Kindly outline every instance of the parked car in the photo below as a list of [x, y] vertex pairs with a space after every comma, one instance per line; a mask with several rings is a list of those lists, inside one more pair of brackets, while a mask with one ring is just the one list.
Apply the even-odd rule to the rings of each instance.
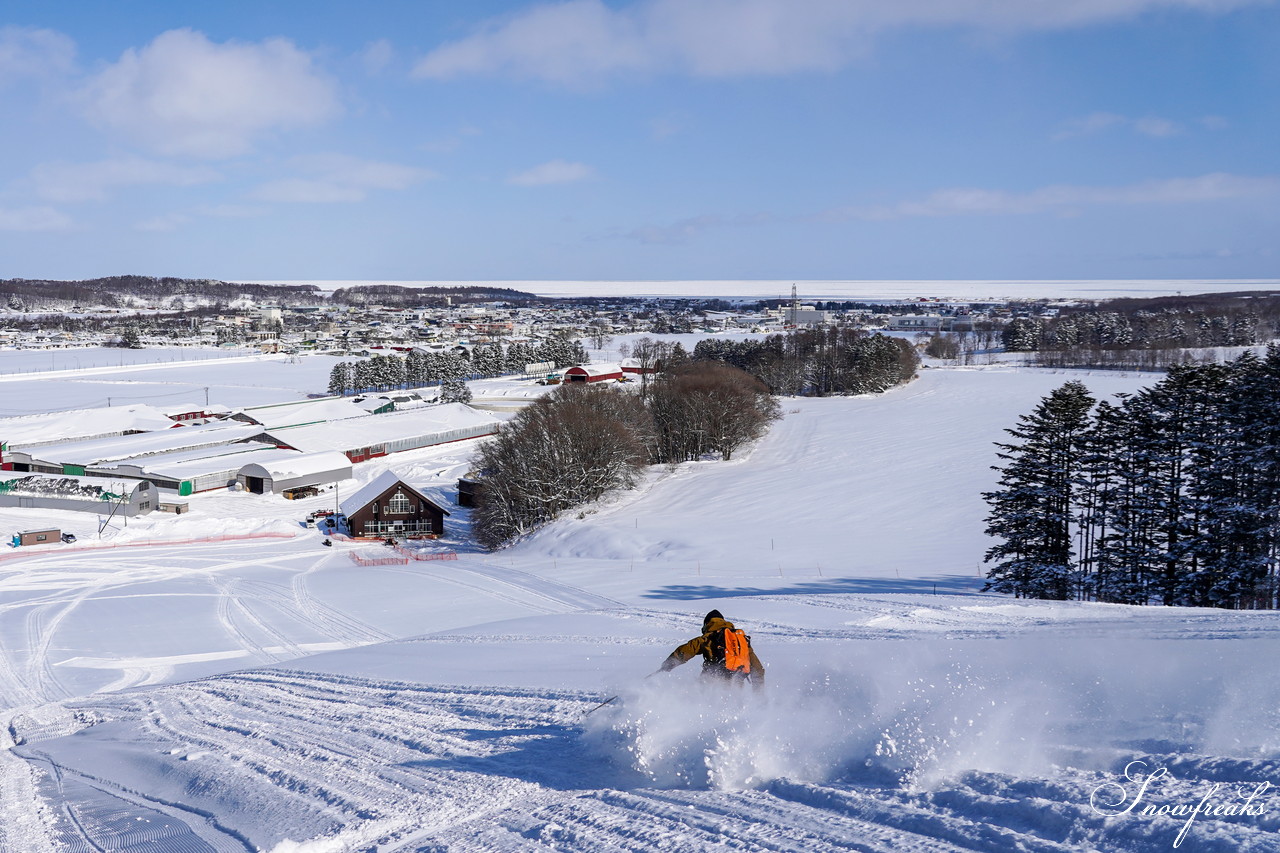
[[73, 543], [77, 541], [77, 537], [73, 533], [65, 532], [61, 534], [61, 538], [62, 542], [67, 543]]

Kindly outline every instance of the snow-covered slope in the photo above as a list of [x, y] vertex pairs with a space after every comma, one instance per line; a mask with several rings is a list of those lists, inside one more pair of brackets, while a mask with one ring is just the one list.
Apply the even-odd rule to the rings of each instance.
[[[323, 544], [295, 520], [336, 500], [333, 494], [294, 503], [256, 494], [202, 496], [187, 517], [150, 516], [113, 533], [110, 549], [56, 549], [0, 563], [0, 741], [0, 848], [16, 850], [670, 850], [1153, 851], [1170, 849], [1187, 818], [1140, 814], [1146, 803], [1193, 806], [1209, 793], [1221, 804], [1280, 776], [1280, 681], [1265, 673], [1280, 640], [1280, 614], [1017, 601], [978, 592], [984, 506], [978, 494], [993, 483], [991, 441], [1050, 389], [1079, 376], [1099, 395], [1137, 388], [1142, 376], [989, 370], [927, 370], [916, 383], [882, 397], [784, 401], [785, 418], [753, 451], [729, 463], [696, 463], [654, 472], [642, 487], [490, 556], [467, 546], [465, 509], [450, 517], [453, 560], [356, 565], [347, 552], [388, 556], [382, 545]], [[764, 692], [708, 689], [692, 666], [646, 679], [675, 645], [692, 636], [712, 606], [746, 629], [769, 670]], [[1280, 820], [1274, 807], [1264, 815], [1196, 816], [1180, 849], [1275, 851]], [[472, 451], [465, 443], [400, 455], [389, 463], [444, 506]], [[1133, 813], [1107, 817], [1121, 788], [1130, 802], [1142, 784], [1124, 777], [1166, 769]], [[168, 545], [163, 540], [265, 532], [277, 538]], [[379, 474], [376, 466], [358, 465], [356, 487]]]

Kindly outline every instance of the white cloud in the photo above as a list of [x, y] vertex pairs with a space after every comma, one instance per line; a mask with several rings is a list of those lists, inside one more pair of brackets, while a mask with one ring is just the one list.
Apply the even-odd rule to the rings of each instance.
[[200, 166], [185, 166], [133, 157], [79, 164], [65, 163], [42, 164], [33, 170], [31, 180], [38, 196], [49, 201], [62, 202], [77, 202], [106, 199], [111, 190], [139, 185], [191, 186], [219, 180], [221, 175], [211, 168]]
[[484, 133], [474, 125], [464, 124], [455, 133], [437, 137], [421, 146], [422, 150], [432, 153], [443, 154], [453, 153], [463, 146], [468, 138], [480, 136]]
[[360, 59], [367, 73], [371, 75], [376, 75], [384, 72], [396, 58], [396, 50], [390, 41], [386, 39], [379, 39], [366, 45], [360, 55]]
[[1117, 187], [1054, 185], [1022, 193], [976, 188], [953, 188], [939, 190], [921, 199], [883, 206], [845, 207], [802, 216], [784, 217], [766, 213], [726, 216], [707, 214], [687, 218], [669, 225], [647, 225], [606, 236], [631, 239], [648, 244], [676, 245], [686, 243], [712, 229], [798, 222], [885, 221], [922, 217], [931, 218], [982, 215], [1026, 215], [1046, 213], [1073, 214], [1085, 207], [1107, 206], [1187, 204], [1280, 195], [1280, 175], [1248, 176], [1213, 173], [1198, 177], [1158, 180]]
[[363, 201], [367, 196], [367, 190], [359, 187], [315, 179], [290, 178], [273, 181], [263, 185], [253, 192], [253, 197], [263, 201], [291, 203], [334, 203]]
[[1097, 112], [1087, 116], [1066, 121], [1054, 135], [1054, 139], [1063, 139], [1081, 136], [1086, 136], [1101, 132], [1116, 126], [1128, 123], [1129, 119], [1124, 116], [1105, 112]]
[[667, 226], [643, 226], [620, 235], [646, 244], [675, 245], [684, 244], [710, 230], [729, 227], [737, 227], [768, 224], [778, 220], [775, 216], [765, 213], [756, 213], [727, 217], [714, 214], [707, 214], [688, 218]]
[[254, 198], [264, 201], [294, 203], [334, 203], [363, 201], [372, 190], [402, 191], [418, 183], [439, 177], [436, 173], [426, 169], [398, 164], [365, 160], [344, 155], [329, 154], [295, 158], [290, 164], [301, 176], [275, 180], [258, 187], [252, 194]]
[[1049, 212], [1069, 213], [1086, 206], [1160, 204], [1181, 204], [1266, 196], [1280, 193], [1280, 176], [1243, 176], [1224, 173], [1212, 173], [1198, 177], [1157, 180], [1119, 187], [1102, 187], [1054, 185], [1023, 193], [975, 188], [954, 188], [939, 190], [920, 200], [900, 202], [889, 206], [845, 208], [824, 213], [816, 218], [828, 220], [886, 220], [916, 217], [936, 217], [974, 215], [1022, 215]]
[[1154, 137], [1166, 137], [1180, 134], [1183, 130], [1180, 124], [1167, 119], [1151, 116], [1134, 119], [1133, 124], [1134, 130], [1141, 134]]
[[64, 230], [72, 226], [72, 220], [60, 211], [47, 206], [10, 209], [0, 208], [0, 231], [11, 231], [30, 232]]
[[116, 63], [94, 76], [82, 95], [90, 118], [162, 153], [207, 158], [223, 158], [243, 154], [264, 133], [321, 123], [340, 112], [335, 84], [314, 67], [310, 56], [285, 39], [276, 38], [257, 43], [214, 43], [199, 32], [184, 29], [165, 32], [141, 50], [128, 49]]
[[258, 206], [227, 204], [200, 206], [194, 211], [201, 215], [220, 218], [253, 218], [267, 215], [268, 209]]
[[431, 51], [415, 65], [415, 76], [437, 79], [476, 74], [503, 74], [573, 85], [594, 85], [607, 74], [677, 72], [709, 77], [776, 74], [832, 70], [847, 64], [865, 50], [871, 38], [885, 30], [912, 27], [959, 27], [1003, 34], [1066, 28], [1127, 19], [1151, 10], [1181, 8], [1217, 12], [1269, 0], [892, 0], [639, 0], [615, 9], [598, 0], [570, 0], [542, 5], [482, 24], [475, 33]]
[[191, 221], [191, 216], [181, 213], [170, 213], [139, 222], [134, 225], [135, 229], [140, 231], [166, 233], [174, 231], [181, 226]]
[[1053, 138], [1059, 140], [1096, 134], [1114, 128], [1126, 128], [1143, 135], [1160, 138], [1178, 135], [1184, 131], [1183, 125], [1172, 120], [1156, 116], [1148, 116], [1133, 118], [1108, 112], [1098, 112], [1082, 118], [1069, 120], [1063, 124]]
[[510, 177], [508, 182], [518, 186], [532, 187], [575, 182], [589, 179], [595, 175], [595, 170], [586, 164], [556, 159], [536, 166]]
[[726, 223], [723, 217], [712, 214], [707, 214], [682, 220], [671, 225], [662, 226], [648, 225], [634, 229], [624, 235], [645, 244], [678, 245], [686, 243], [710, 228], [723, 227]]
[[267, 215], [270, 211], [265, 207], [229, 204], [218, 204], [216, 205], [200, 205], [184, 211], [174, 211], [141, 221], [134, 225], [135, 230], [147, 232], [171, 232], [194, 221], [199, 217], [228, 218], [251, 218]]
[[668, 116], [654, 119], [649, 123], [650, 134], [653, 139], [659, 141], [665, 140], [682, 132], [682, 123], [673, 117]]
[[76, 48], [74, 42], [66, 36], [51, 30], [6, 26], [0, 28], [0, 87], [11, 81], [28, 78], [43, 78], [70, 73], [74, 69]]

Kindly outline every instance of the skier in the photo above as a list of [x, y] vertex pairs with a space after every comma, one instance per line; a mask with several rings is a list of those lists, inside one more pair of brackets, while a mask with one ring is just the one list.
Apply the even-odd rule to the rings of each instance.
[[703, 634], [678, 647], [662, 664], [659, 671], [666, 672], [701, 654], [704, 658], [702, 673], [704, 677], [715, 677], [737, 682], [750, 681], [755, 688], [763, 688], [765, 669], [750, 644], [750, 638], [725, 619], [718, 610], [713, 609], [704, 616]]

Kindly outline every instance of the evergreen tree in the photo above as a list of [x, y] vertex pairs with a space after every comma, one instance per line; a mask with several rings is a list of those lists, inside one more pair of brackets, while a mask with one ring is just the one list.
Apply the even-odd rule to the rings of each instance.
[[534, 350], [525, 343], [512, 343], [507, 349], [504, 360], [506, 370], [512, 373], [523, 372], [527, 364], [533, 363], [537, 360]]
[[1230, 384], [1223, 395], [1212, 428], [1213, 441], [1204, 441], [1193, 450], [1195, 463], [1189, 488], [1199, 506], [1199, 525], [1193, 546], [1196, 558], [1192, 570], [1180, 579], [1179, 603], [1236, 607], [1267, 596], [1275, 527], [1275, 510], [1280, 504], [1280, 365], [1280, 353], [1272, 347], [1265, 362], [1247, 351], [1230, 366]]
[[394, 355], [383, 356], [382, 373], [384, 389], [398, 389], [404, 387], [406, 383], [406, 371], [404, 358]]
[[469, 403], [472, 398], [472, 394], [466, 382], [456, 377], [450, 377], [443, 381], [440, 388], [439, 403]]
[[425, 353], [415, 348], [409, 352], [405, 359], [405, 382], [410, 387], [421, 387], [427, 383], [427, 358]]
[[449, 359], [445, 354], [437, 352], [426, 353], [423, 374], [426, 384], [437, 383], [445, 379]]
[[441, 380], [455, 378], [460, 379], [472, 375], [472, 366], [470, 361], [460, 353], [453, 353], [445, 356], [441, 363]]
[[557, 369], [585, 363], [589, 360], [581, 342], [564, 333], [556, 333], [543, 340], [537, 348], [536, 355], [536, 361], [553, 362]]
[[1081, 560], [1084, 584], [1081, 595], [1112, 603], [1146, 604], [1151, 596], [1150, 586], [1159, 559], [1153, 536], [1156, 515], [1150, 468], [1151, 460], [1140, 439], [1140, 419], [1134, 415], [1132, 406], [1127, 400], [1118, 406], [1105, 402], [1099, 404], [1092, 428], [1086, 437], [1085, 469], [1087, 473], [1087, 486], [1082, 496], [1082, 524], [1087, 526]]
[[1009, 351], [1034, 351], [1039, 349], [1041, 334], [1041, 322], [1026, 317], [1012, 319], [1005, 327], [1002, 337], [1005, 349]]
[[998, 490], [983, 495], [991, 507], [986, 533], [1003, 541], [989, 549], [984, 560], [993, 563], [985, 589], [1012, 593], [1019, 597], [1067, 599], [1076, 591], [1078, 580], [1072, 545], [1076, 491], [1081, 483], [1085, 438], [1094, 401], [1084, 384], [1072, 381], [1049, 394], [1030, 415], [1021, 416], [1018, 427], [1006, 431], [1017, 441], [998, 445], [1004, 462]]
[[378, 378], [371, 359], [365, 359], [353, 363], [351, 390], [358, 392], [371, 390], [376, 387]]
[[345, 395], [352, 390], [351, 381], [351, 365], [346, 362], [337, 362], [331, 370], [328, 388], [328, 393], [335, 395]]
[[1191, 603], [1184, 585], [1187, 576], [1199, 571], [1196, 541], [1200, 528], [1202, 505], [1191, 489], [1193, 469], [1211, 459], [1217, 430], [1217, 413], [1226, 384], [1226, 369], [1218, 365], [1184, 366], [1173, 366], [1162, 381], [1136, 395], [1128, 402], [1139, 427], [1135, 436], [1146, 464], [1144, 475], [1149, 493], [1146, 509], [1150, 514], [1149, 543], [1154, 558], [1152, 592], [1166, 605]]
[[504, 373], [504, 363], [500, 344], [492, 343], [476, 347], [472, 354], [472, 365], [475, 372], [483, 377], [493, 377]]

